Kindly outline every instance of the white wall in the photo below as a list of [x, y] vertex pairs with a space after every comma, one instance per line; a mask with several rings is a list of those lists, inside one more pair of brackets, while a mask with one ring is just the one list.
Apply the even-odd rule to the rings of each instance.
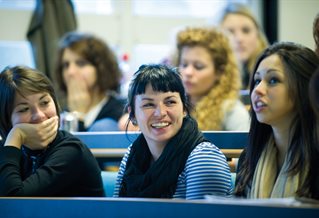
[[[174, 29], [179, 26], [184, 25], [200, 25], [207, 24], [206, 19], [192, 18], [171, 18], [141, 17], [135, 16], [130, 13], [131, 9], [130, 1], [117, 1], [120, 6], [120, 13], [111, 16], [105, 15], [82, 14], [78, 16], [79, 31], [86, 31], [94, 33], [102, 38], [107, 42], [113, 45], [121, 48], [121, 52], [127, 52], [131, 55], [134, 45], [139, 44], [159, 44], [168, 45], [172, 42]], [[294, 41], [305, 45], [314, 49], [314, 41], [312, 37], [312, 26], [315, 15], [319, 12], [319, 0], [279, 0], [279, 41]], [[26, 34], [32, 14], [32, 11], [14, 10], [0, 10], [0, 40], [9, 41], [15, 41], [26, 40]], [[256, 1], [252, 1], [252, 7], [256, 9]]]
[[280, 0], [279, 3], [279, 17], [278, 15], [279, 21], [278, 25], [279, 27], [279, 41], [291, 41], [295, 42], [300, 43], [314, 50], [313, 27], [313, 22], [316, 15], [319, 11], [319, 0]]

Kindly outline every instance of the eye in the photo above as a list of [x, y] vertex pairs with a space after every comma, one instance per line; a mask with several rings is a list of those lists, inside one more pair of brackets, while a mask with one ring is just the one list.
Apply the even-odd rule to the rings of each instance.
[[201, 70], [205, 68], [206, 66], [200, 63], [196, 63], [194, 66], [195, 69], [197, 70]]
[[168, 100], [164, 103], [169, 106], [176, 104], [176, 101], [174, 100]]
[[24, 113], [28, 111], [29, 109], [29, 107], [21, 107], [17, 109], [17, 113]]
[[41, 101], [40, 104], [42, 106], [46, 106], [51, 102], [48, 100], [43, 100], [45, 101]]
[[83, 67], [89, 64], [89, 62], [83, 59], [81, 60], [77, 60], [76, 63], [79, 67]]
[[242, 28], [242, 32], [246, 34], [249, 34], [251, 32], [251, 28], [247, 27], [243, 27], [245, 28]]
[[271, 85], [275, 85], [281, 81], [277, 78], [275, 77], [274, 77], [270, 78], [270, 79], [268, 83]]
[[258, 78], [254, 80], [254, 87], [256, 87], [261, 81], [262, 80]]
[[179, 67], [182, 68], [182, 69], [187, 67], [188, 66], [187, 63], [180, 63]]
[[63, 62], [62, 65], [62, 69], [67, 69], [69, 66], [69, 62]]
[[154, 106], [154, 104], [149, 102], [142, 104], [142, 108], [150, 108]]

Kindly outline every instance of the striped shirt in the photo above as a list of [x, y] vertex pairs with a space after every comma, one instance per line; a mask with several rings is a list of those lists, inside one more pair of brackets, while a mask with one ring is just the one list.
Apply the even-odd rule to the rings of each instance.
[[[184, 169], [178, 178], [176, 190], [172, 198], [189, 199], [187, 200], [199, 199], [203, 199], [205, 195], [231, 196], [232, 192], [231, 173], [228, 164], [224, 155], [216, 146], [209, 142], [202, 142], [196, 146], [189, 156]], [[131, 146], [128, 149], [121, 162], [114, 190], [114, 197], [118, 197], [120, 186], [125, 170], [128, 157], [130, 152]]]

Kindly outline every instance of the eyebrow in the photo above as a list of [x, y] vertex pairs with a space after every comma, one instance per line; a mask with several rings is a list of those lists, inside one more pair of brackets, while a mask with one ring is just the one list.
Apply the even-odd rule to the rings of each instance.
[[[278, 69], [272, 68], [268, 69], [267, 68], [266, 74], [268, 74], [272, 72], [278, 72]], [[256, 71], [255, 75], [258, 74], [260, 74], [260, 71]]]
[[[155, 99], [148, 97], [142, 97], [142, 100], [147, 100], [152, 101]], [[170, 96], [165, 97], [165, 99], [176, 98], [178, 97], [174, 95], [170, 95]]]

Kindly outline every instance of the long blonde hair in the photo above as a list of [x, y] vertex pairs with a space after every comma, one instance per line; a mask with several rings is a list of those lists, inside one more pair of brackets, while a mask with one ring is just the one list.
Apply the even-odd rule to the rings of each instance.
[[261, 26], [252, 12], [247, 6], [239, 3], [230, 3], [224, 10], [222, 13], [220, 23], [222, 23], [226, 18], [229, 14], [237, 14], [242, 15], [250, 19], [254, 24], [257, 30], [258, 34], [258, 45], [255, 51], [249, 58], [245, 64], [250, 74], [251, 75], [257, 59], [264, 49], [268, 47], [269, 44], [265, 34]]
[[[234, 54], [232, 50], [227, 37], [220, 31], [215, 28], [207, 28], [195, 27], [193, 28], [187, 28], [179, 32], [177, 36], [178, 64], [180, 64], [181, 52], [184, 47], [202, 46], [208, 51], [214, 64], [216, 73], [220, 75], [219, 79], [206, 96], [203, 96], [201, 100], [194, 106], [195, 108], [191, 114], [196, 119], [201, 130], [221, 130], [224, 115], [227, 110], [223, 110], [225, 100], [233, 100], [234, 103], [238, 98], [241, 85], [240, 74], [236, 63]], [[227, 109], [230, 109], [233, 104], [229, 104]]]

